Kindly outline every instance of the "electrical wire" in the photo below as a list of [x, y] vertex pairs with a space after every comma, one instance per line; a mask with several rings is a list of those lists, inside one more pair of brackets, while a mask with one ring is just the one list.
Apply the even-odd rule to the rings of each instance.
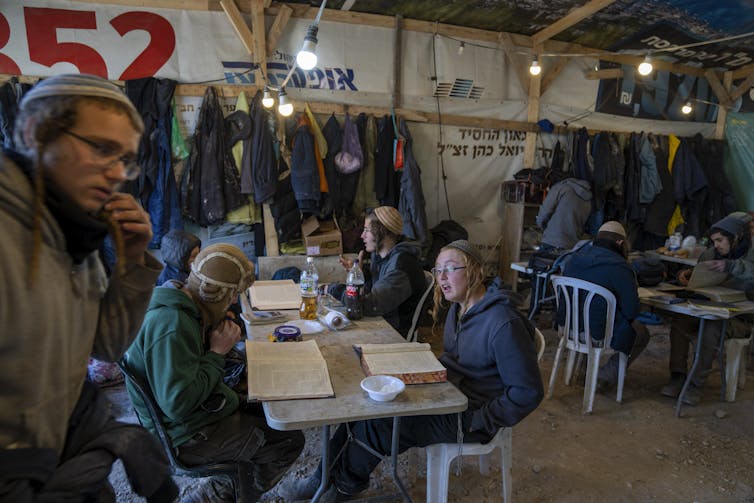
[[[442, 146], [443, 142], [443, 126], [441, 109], [439, 96], [437, 92], [438, 77], [437, 72], [436, 45], [436, 36], [432, 36], [433, 67], [434, 75], [432, 77], [435, 83], [435, 94], [436, 107], [438, 118], [438, 134], [439, 138], [438, 145]], [[441, 176], [444, 190], [446, 206], [448, 215], [448, 219], [452, 220], [452, 216], [450, 206], [447, 185], [447, 175], [444, 164], [444, 149], [442, 149], [439, 155]]]

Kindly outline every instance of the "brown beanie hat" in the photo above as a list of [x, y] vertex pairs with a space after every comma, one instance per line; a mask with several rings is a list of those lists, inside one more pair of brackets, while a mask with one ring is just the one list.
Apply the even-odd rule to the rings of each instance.
[[227, 307], [234, 301], [236, 296], [248, 288], [254, 282], [254, 266], [240, 249], [233, 245], [227, 244], [213, 244], [201, 250], [192, 264], [187, 283], [187, 287], [198, 304], [205, 318], [205, 323], [213, 325], [224, 318]]
[[403, 220], [398, 210], [391, 206], [381, 206], [374, 209], [374, 213], [377, 218], [387, 230], [397, 235], [401, 235], [403, 230]]

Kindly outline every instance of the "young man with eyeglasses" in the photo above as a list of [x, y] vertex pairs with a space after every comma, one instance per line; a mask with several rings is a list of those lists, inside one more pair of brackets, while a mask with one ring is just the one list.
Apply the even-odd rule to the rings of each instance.
[[[115, 496], [106, 479], [116, 457], [122, 459], [135, 491], [149, 501], [172, 501], [177, 495], [162, 448], [145, 429], [113, 421], [105, 398], [84, 381], [89, 355], [111, 362], [120, 358], [136, 336], [162, 264], [145, 251], [153, 233], [148, 215], [131, 196], [117, 191], [126, 180], [139, 174], [134, 161], [144, 125], [136, 109], [118, 87], [101, 78], [87, 75], [60, 75], [40, 81], [22, 99], [14, 131], [15, 149], [5, 149], [0, 157], [0, 275], [4, 293], [0, 298], [0, 385], [0, 500], [27, 501], [46, 498], [52, 501], [106, 500]], [[108, 279], [97, 252], [107, 234], [113, 235], [117, 251], [116, 271]]]

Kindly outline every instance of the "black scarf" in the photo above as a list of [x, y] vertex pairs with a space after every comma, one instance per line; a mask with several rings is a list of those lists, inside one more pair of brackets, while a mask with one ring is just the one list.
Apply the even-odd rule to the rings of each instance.
[[[44, 202], [58, 223], [65, 237], [67, 251], [73, 259], [74, 263], [79, 264], [90, 254], [101, 247], [108, 233], [107, 223], [93, 215], [83, 210], [50, 179], [46, 176]], [[4, 154], [14, 161], [34, 185], [34, 177], [32, 163], [29, 159], [19, 153], [9, 149], [4, 149]]]

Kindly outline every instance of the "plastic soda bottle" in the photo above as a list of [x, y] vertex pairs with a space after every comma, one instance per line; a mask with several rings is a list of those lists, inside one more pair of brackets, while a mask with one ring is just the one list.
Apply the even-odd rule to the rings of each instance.
[[362, 270], [359, 266], [358, 258], [353, 264], [347, 275], [345, 301], [346, 315], [349, 319], [354, 320], [360, 319], [362, 316], [363, 291], [365, 282]]
[[318, 273], [312, 257], [307, 257], [307, 262], [306, 266], [301, 272], [299, 285], [302, 301], [300, 308], [300, 318], [311, 320], [317, 319], [317, 306], [318, 284]]

